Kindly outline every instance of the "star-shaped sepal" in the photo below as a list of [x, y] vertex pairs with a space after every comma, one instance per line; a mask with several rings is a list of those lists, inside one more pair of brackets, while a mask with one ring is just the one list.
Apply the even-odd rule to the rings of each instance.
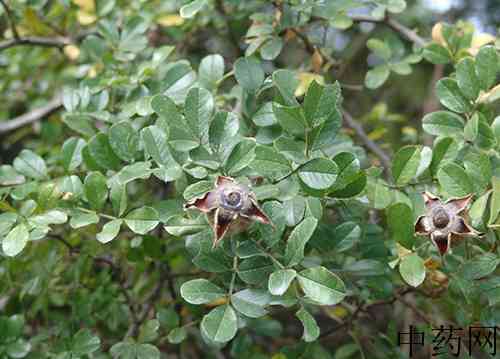
[[206, 213], [214, 232], [214, 248], [228, 233], [238, 233], [246, 230], [251, 223], [255, 221], [265, 224], [272, 224], [271, 220], [262, 210], [258, 204], [255, 195], [247, 185], [237, 183], [232, 177], [218, 176], [215, 182], [214, 189], [195, 199], [185, 204], [184, 208], [196, 208], [202, 212]]
[[442, 256], [446, 254], [452, 245], [467, 237], [474, 237], [479, 236], [483, 233], [477, 231], [467, 223], [467, 209], [472, 199], [473, 194], [458, 198], [451, 198], [443, 203], [439, 197], [424, 191], [423, 196], [425, 203], [425, 213], [416, 220], [415, 227], [415, 233], [418, 235], [427, 236], [437, 248]]

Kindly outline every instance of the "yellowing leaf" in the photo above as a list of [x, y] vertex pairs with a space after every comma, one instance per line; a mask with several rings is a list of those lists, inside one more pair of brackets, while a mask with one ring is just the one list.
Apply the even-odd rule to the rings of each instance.
[[299, 97], [305, 94], [309, 86], [312, 82], [314, 80], [320, 84], [324, 84], [324, 80], [323, 76], [316, 74], [308, 72], [302, 72], [298, 74], [299, 84], [296, 90], [295, 91], [295, 97]]
[[94, 0], [73, 0], [73, 3], [80, 7], [80, 9], [86, 12], [90, 13], [94, 13], [95, 11], [95, 4]]
[[496, 39], [493, 35], [486, 33], [480, 33], [479, 35], [475, 35], [472, 40], [471, 45], [471, 46], [468, 50], [469, 53], [474, 56], [477, 55], [478, 52], [481, 47], [487, 44], [494, 42]]
[[369, 138], [374, 141], [380, 139], [386, 134], [387, 130], [387, 129], [383, 127], [380, 127], [370, 132], [368, 135]]
[[77, 11], [77, 19], [80, 24], [85, 25], [89, 25], [93, 23], [97, 20], [97, 16], [96, 15], [92, 13], [86, 12], [80, 9], [80, 10]]
[[80, 53], [80, 49], [77, 46], [73, 45], [66, 45], [63, 50], [65, 55], [71, 60], [75, 60], [79, 57]]
[[435, 24], [432, 29], [432, 37], [433, 41], [443, 46], [446, 46], [446, 43], [442, 34], [442, 24], [439, 22]]
[[435, 270], [439, 268], [440, 268], [441, 265], [439, 261], [438, 261], [433, 258], [429, 258], [425, 260], [424, 264], [427, 269], [431, 270]]
[[335, 306], [325, 308], [325, 312], [331, 317], [336, 318], [344, 318], [349, 315], [349, 311], [344, 307], [340, 305], [333, 305]]
[[227, 303], [228, 302], [228, 298], [226, 297], [222, 297], [222, 298], [215, 300], [206, 304], [207, 307], [216, 307]]
[[22, 21], [22, 25], [27, 28], [29, 34], [34, 35], [47, 35], [53, 32], [51, 28], [42, 21], [42, 20], [32, 8], [26, 8], [24, 11], [24, 16]]
[[319, 73], [324, 62], [324, 60], [320, 51], [316, 48], [312, 57], [312, 64], [314, 72]]
[[175, 26], [179, 26], [183, 24], [185, 20], [180, 15], [176, 14], [166, 14], [168, 15], [164, 15], [160, 16], [157, 20], [157, 23], [161, 25], [166, 27]]
[[482, 93], [479, 97], [477, 101], [477, 102], [482, 103], [491, 103], [499, 99], [500, 97], [500, 84], [494, 87], [487, 92]]
[[403, 246], [398, 243], [396, 243], [397, 250], [398, 256], [400, 259], [407, 255], [411, 254], [412, 252]]

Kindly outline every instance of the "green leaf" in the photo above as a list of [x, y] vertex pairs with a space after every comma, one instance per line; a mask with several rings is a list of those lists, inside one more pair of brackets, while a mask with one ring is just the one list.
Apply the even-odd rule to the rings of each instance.
[[271, 300], [271, 297], [267, 291], [258, 289], [245, 289], [236, 293], [231, 296], [231, 303], [235, 310], [250, 318], [258, 318], [268, 314], [264, 307], [269, 304]]
[[256, 126], [262, 127], [266, 127], [276, 125], [277, 121], [276, 117], [273, 111], [273, 103], [271, 102], [267, 102], [253, 115], [252, 120]]
[[297, 274], [295, 270], [291, 269], [281, 269], [274, 272], [269, 276], [268, 287], [269, 292], [273, 295], [281, 296], [287, 291], [291, 283], [295, 278]]
[[294, 266], [298, 264], [303, 260], [304, 256], [304, 250], [305, 246], [311, 237], [315, 230], [318, 223], [317, 219], [312, 217], [308, 217], [303, 220], [299, 225], [297, 225], [291, 233], [287, 242], [284, 259], [287, 266], [290, 267]]
[[475, 142], [479, 148], [486, 150], [493, 148], [497, 142], [492, 127], [490, 127], [484, 115], [480, 113], [475, 113], [470, 119], [467, 123], [464, 130], [464, 135], [465, 139], [471, 142]]
[[439, 170], [437, 174], [437, 178], [439, 183], [442, 187], [449, 195], [458, 197], [465, 196], [473, 192], [473, 186], [471, 181], [469, 177], [465, 171], [462, 167], [455, 163], [450, 162], [443, 165]]
[[405, 146], [400, 149], [395, 155], [393, 161], [392, 171], [394, 179], [397, 185], [400, 186], [406, 185], [408, 183], [415, 177], [421, 161], [422, 146]]
[[455, 112], [462, 113], [470, 112], [472, 108], [471, 102], [464, 96], [460, 90], [456, 80], [449, 78], [443, 78], [437, 82], [436, 87], [436, 93], [442, 105]]
[[0, 238], [7, 234], [15, 223], [17, 222], [18, 216], [16, 213], [7, 212], [5, 213], [0, 214]]
[[489, 157], [485, 153], [477, 151], [471, 150], [465, 156], [463, 164], [464, 164], [465, 170], [472, 182], [475, 192], [479, 194], [484, 192], [490, 183], [493, 173], [491, 163]]
[[344, 284], [339, 277], [322, 266], [305, 269], [298, 274], [298, 281], [307, 298], [321, 305], [334, 305], [339, 303], [346, 297], [346, 289]]
[[167, 337], [169, 343], [174, 344], [179, 344], [184, 341], [187, 337], [187, 332], [185, 328], [183, 327], [178, 327], [180, 328], [175, 328], [170, 331]]
[[140, 344], [130, 341], [125, 342], [119, 342], [113, 345], [110, 350], [111, 355], [115, 358], [130, 359], [160, 359], [161, 354], [157, 347], [151, 344]]
[[180, 289], [181, 297], [189, 303], [198, 305], [201, 304], [209, 303], [224, 297], [225, 295], [225, 291], [216, 285], [209, 281], [205, 279], [196, 279], [183, 283]]
[[259, 89], [263, 82], [265, 77], [265, 74], [258, 60], [254, 57], [244, 57], [236, 60], [234, 64], [235, 75], [236, 79], [242, 88], [247, 91], [251, 93], [255, 92]]
[[66, 213], [60, 210], [53, 209], [55, 210], [50, 210], [42, 214], [37, 215], [30, 218], [29, 217], [29, 221], [37, 226], [47, 226], [53, 224], [62, 224], [66, 223], [68, 218]]
[[456, 157], [458, 153], [458, 145], [456, 141], [451, 137], [442, 137], [435, 140], [434, 144], [431, 165], [430, 165], [432, 173], [436, 174], [439, 168], [440, 164], [449, 161], [453, 161]]
[[125, 222], [128, 227], [135, 233], [143, 235], [149, 232], [155, 228], [159, 223], [159, 216], [157, 211], [153, 207], [144, 206], [136, 209], [127, 214], [125, 218]]
[[9, 186], [22, 184], [26, 181], [25, 177], [17, 172], [12, 166], [8, 165], [0, 165], [0, 186]]
[[47, 178], [47, 168], [44, 160], [38, 155], [32, 151], [24, 149], [14, 160], [13, 165], [16, 171], [21, 174], [31, 178], [39, 180]]
[[13, 342], [10, 342], [6, 347], [6, 351], [7, 357], [18, 359], [16, 358], [23, 358], [27, 356], [31, 350], [32, 348], [31, 343], [24, 340], [24, 339], [20, 338]]
[[97, 164], [101, 167], [106, 169], [119, 170], [121, 167], [121, 163], [120, 159], [113, 151], [111, 146], [107, 135], [103, 133], [99, 133], [92, 138], [89, 142], [87, 147], [90, 155]]
[[101, 232], [96, 235], [97, 240], [102, 243], [104, 244], [109, 242], [113, 240], [119, 233], [120, 232], [120, 228], [123, 222], [123, 220], [119, 219], [114, 219], [116, 220], [112, 220], [104, 225]]
[[304, 99], [304, 113], [306, 121], [310, 127], [318, 125], [329, 119], [336, 116], [338, 111], [338, 105], [341, 98], [340, 89], [340, 85], [337, 83], [324, 86], [314, 81], [309, 86]]
[[489, 226], [494, 227], [498, 226], [498, 224], [495, 224], [500, 215], [500, 177], [496, 176], [495, 175], [492, 179], [492, 197], [490, 207], [490, 217], [488, 223]]
[[411, 208], [407, 204], [399, 202], [392, 205], [387, 209], [387, 222], [389, 227], [392, 234], [392, 238], [397, 242], [408, 249], [412, 249], [415, 242], [414, 233], [414, 226], [413, 213]]
[[125, 212], [127, 208], [128, 204], [128, 197], [126, 187], [126, 185], [118, 182], [112, 182], [110, 192], [110, 197], [114, 213], [121, 217]]
[[335, 182], [337, 178], [338, 170], [336, 163], [329, 159], [325, 158], [315, 158], [306, 163], [300, 167], [298, 174], [301, 180], [309, 187], [316, 190], [323, 190], [327, 189], [332, 186]]
[[338, 175], [336, 179], [335, 183], [331, 190], [339, 190], [345, 188], [357, 180], [359, 176], [361, 167], [359, 159], [353, 154], [349, 152], [339, 152], [332, 160], [337, 164], [338, 170]]
[[71, 228], [76, 229], [92, 224], [95, 224], [99, 222], [99, 218], [95, 212], [89, 213], [77, 210], [72, 215], [72, 219], [71, 217], [70, 224]]
[[219, 80], [221, 80], [224, 75], [224, 58], [218, 54], [210, 55], [205, 57], [201, 60], [200, 65], [198, 70], [199, 78], [200, 83], [206, 88], [210, 90], [216, 87]]
[[199, 232], [207, 228], [207, 224], [202, 218], [194, 219], [190, 219], [184, 218], [181, 216], [177, 215], [169, 218], [165, 224], [164, 229], [170, 234], [174, 236], [182, 236]]
[[256, 144], [254, 139], [250, 138], [245, 138], [234, 147], [231, 153], [227, 159], [224, 167], [226, 168], [228, 174], [232, 175], [237, 173], [242, 170], [246, 167], [251, 164], [255, 157], [255, 148]]
[[379, 65], [370, 70], [366, 73], [365, 82], [365, 86], [370, 89], [375, 89], [381, 86], [385, 83], [388, 78], [390, 74], [390, 68], [386, 65]]
[[237, 317], [233, 309], [230, 305], [222, 305], [214, 309], [209, 313], [203, 317], [200, 327], [201, 331], [211, 340], [215, 342], [224, 343], [229, 341], [236, 335], [237, 329]]
[[497, 267], [500, 263], [500, 259], [495, 255], [491, 253], [485, 253], [477, 258], [467, 262], [463, 264], [461, 269], [463, 276], [466, 280], [476, 280], [487, 276], [493, 273]]
[[74, 89], [69, 88], [65, 88], [62, 94], [62, 101], [63, 105], [66, 110], [66, 111], [71, 112], [77, 109], [80, 99], [78, 92]]
[[203, 88], [192, 88], [188, 93], [185, 101], [185, 105], [184, 109], [186, 121], [191, 131], [198, 139], [203, 144], [208, 143], [209, 129], [210, 124], [215, 104], [214, 105], [214, 100], [210, 92]]
[[478, 97], [480, 89], [480, 84], [476, 72], [474, 60], [469, 57], [467, 57], [462, 60], [456, 65], [456, 70], [457, 82], [460, 89], [463, 94], [470, 100], [474, 100]]
[[428, 61], [434, 64], [446, 64], [450, 62], [452, 58], [448, 49], [441, 45], [436, 43], [432, 43], [424, 48], [423, 53], [424, 58]]
[[87, 329], [81, 329], [76, 333], [72, 339], [71, 353], [76, 357], [79, 357], [92, 354], [100, 348], [101, 341], [100, 341], [99, 337], [95, 336]]
[[209, 141], [211, 149], [218, 154], [221, 159], [226, 157], [234, 144], [239, 130], [239, 119], [234, 113], [222, 112], [218, 112], [210, 125], [209, 134]]
[[61, 150], [62, 152], [62, 160], [63, 166], [67, 172], [71, 172], [75, 170], [82, 162], [83, 158], [82, 157], [82, 151], [86, 143], [83, 139], [74, 137], [72, 137], [67, 140], [64, 143]]
[[90, 116], [86, 115], [72, 115], [66, 114], [62, 116], [62, 120], [69, 128], [86, 137], [91, 137], [95, 135], [96, 131], [92, 124], [92, 120]]
[[437, 136], [453, 136], [462, 135], [464, 128], [464, 123], [462, 117], [458, 115], [451, 112], [445, 111], [437, 111], [425, 115], [422, 121], [423, 125], [423, 129], [429, 134]]
[[121, 159], [128, 162], [131, 162], [135, 160], [138, 154], [139, 150], [139, 136], [137, 132], [128, 121], [124, 121], [114, 124], [109, 130], [109, 142], [112, 149], [115, 154]]
[[334, 141], [341, 126], [342, 121], [342, 117], [340, 112], [336, 108], [330, 117], [326, 118], [324, 122], [312, 129], [308, 146], [311, 150], [316, 151], [316, 150], [325, 151], [331, 150], [331, 148], [335, 145], [335, 141]]
[[194, 17], [205, 5], [207, 1], [205, 0], [195, 0], [185, 5], [180, 8], [180, 14], [182, 18], [184, 18], [188, 19]]
[[278, 88], [280, 94], [283, 99], [283, 104], [290, 106], [294, 106], [299, 105], [295, 97], [295, 91], [298, 85], [299, 85], [299, 81], [295, 72], [290, 70], [281, 69], [274, 72], [272, 76], [273, 81], [274, 85]]
[[160, 127], [156, 126], [150, 126], [143, 129], [141, 133], [143, 138], [145, 150], [153, 159], [157, 163], [164, 166], [169, 167], [177, 167], [178, 165], [176, 161], [172, 157], [167, 141], [167, 137], [164, 131]]
[[298, 224], [304, 216], [306, 206], [306, 202], [304, 198], [299, 196], [295, 196], [295, 197], [291, 199], [284, 202], [283, 204], [285, 208], [285, 216], [286, 222], [288, 226], [294, 226]]
[[417, 287], [425, 281], [426, 271], [423, 259], [415, 253], [404, 256], [401, 260], [399, 266], [399, 270], [402, 277], [406, 283], [414, 287]]
[[377, 56], [382, 59], [387, 61], [391, 58], [392, 54], [392, 53], [391, 49], [387, 43], [379, 39], [372, 38], [367, 41], [367, 47]]
[[496, 50], [494, 46], [485, 46], [481, 48], [476, 56], [476, 71], [479, 82], [482, 90], [487, 90], [495, 83], [498, 70], [499, 67], [498, 62], [498, 56]]
[[266, 41], [260, 49], [260, 52], [262, 59], [271, 61], [272, 60], [273, 60], [280, 54], [284, 44], [283, 45], [283, 41], [280, 37], [276, 36], [272, 36], [268, 41]]
[[186, 201], [189, 201], [195, 198], [199, 198], [214, 187], [214, 185], [212, 181], [199, 181], [187, 187], [184, 191], [183, 196]]
[[279, 123], [283, 128], [287, 132], [293, 135], [303, 135], [305, 132], [307, 126], [301, 106], [284, 106], [277, 103], [273, 103], [273, 112]]
[[304, 329], [303, 333], [302, 338], [305, 342], [314, 342], [319, 337], [320, 333], [320, 329], [315, 320], [313, 316], [302, 306], [296, 313], [297, 318], [301, 321]]
[[112, 185], [115, 180], [121, 185], [125, 185], [137, 179], [148, 179], [153, 171], [151, 168], [151, 161], [147, 162], [138, 162], [128, 165], [124, 167], [114, 176], [108, 181], [108, 185]]
[[139, 335], [138, 340], [141, 343], [153, 342], [154, 341], [158, 338], [159, 333], [158, 332], [160, 325], [159, 321], [156, 319], [151, 319], [153, 320], [149, 320], [140, 327]]
[[243, 260], [240, 265], [238, 269], [238, 276], [245, 282], [249, 284], [257, 284], [262, 282], [267, 281], [267, 277], [274, 271], [274, 267], [272, 262], [266, 257], [262, 257], [258, 256]]
[[29, 239], [29, 233], [28, 229], [25, 224], [21, 223], [12, 229], [2, 241], [2, 249], [5, 254], [10, 257], [15, 256], [21, 252], [25, 247]]
[[251, 168], [264, 175], [268, 175], [273, 173], [285, 171], [291, 171], [291, 166], [287, 158], [278, 152], [272, 147], [268, 146], [259, 145], [255, 147], [255, 157], [250, 165]]
[[106, 184], [106, 177], [99, 172], [90, 172], [86, 177], [84, 183], [84, 194], [92, 209], [99, 211], [104, 205], [107, 199], [108, 195], [108, 190]]

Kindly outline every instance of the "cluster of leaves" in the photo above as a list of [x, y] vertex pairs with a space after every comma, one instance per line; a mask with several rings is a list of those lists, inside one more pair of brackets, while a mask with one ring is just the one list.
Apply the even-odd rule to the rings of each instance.
[[[24, 314], [28, 324], [19, 316], [0, 318], [0, 354], [9, 357], [84, 357], [106, 353], [119, 358], [154, 359], [178, 346], [189, 352], [189, 341], [215, 354], [231, 341], [230, 353], [234, 357], [302, 357], [331, 358], [330, 352], [320, 342], [321, 318], [335, 318], [348, 327], [352, 341], [335, 349], [335, 358], [346, 358], [364, 350], [358, 339], [364, 329], [350, 326], [369, 304], [391, 300], [400, 289], [419, 287], [427, 297], [441, 295], [451, 320], [463, 326], [479, 322], [496, 326], [500, 320], [497, 267], [500, 262], [497, 246], [500, 227], [500, 117], [496, 116], [498, 52], [494, 45], [475, 46], [473, 28], [467, 23], [434, 27], [431, 44], [407, 46], [408, 32], [383, 34], [367, 40], [372, 69], [366, 72], [364, 85], [369, 89], [381, 88], [392, 72], [408, 76], [423, 59], [446, 67], [448, 76], [437, 80], [435, 93], [444, 109], [426, 114], [420, 122], [425, 133], [436, 137], [425, 145], [402, 146], [394, 155], [391, 168], [370, 165], [371, 160], [343, 126], [344, 107], [353, 104], [329, 70], [336, 65], [336, 52], [325, 44], [332, 31], [345, 34], [357, 20], [383, 25], [387, 18], [406, 9], [404, 0], [344, 1], [195, 1], [179, 4], [124, 4], [78, 0], [70, 4], [36, 5], [51, 19], [63, 18], [65, 8], [78, 19], [73, 27], [90, 26], [92, 30], [78, 42], [64, 45], [64, 54], [74, 61], [65, 68], [61, 91], [62, 114], [43, 124], [42, 141], [27, 142], [9, 164], [0, 164], [0, 290], [5, 291], [8, 311]], [[228, 237], [213, 249], [213, 230], [205, 215], [194, 210], [183, 211], [183, 204], [208, 192], [219, 174], [249, 185], [274, 225], [254, 224], [245, 232]], [[414, 236], [414, 221], [425, 211], [421, 191], [430, 190], [447, 198], [475, 194], [469, 213], [474, 227], [485, 234], [481, 238], [468, 240], [441, 259], [429, 239]], [[226, 54], [187, 53], [192, 62], [180, 56], [191, 35], [206, 25], [218, 29], [233, 16], [226, 9], [234, 10], [234, 19], [245, 18], [241, 32], [248, 46], [232, 62]], [[259, 344], [258, 336], [280, 338], [286, 330], [277, 318], [281, 312], [296, 317], [301, 324], [302, 342], [276, 349]], [[12, 10], [22, 18], [17, 36], [51, 34], [33, 8], [18, 3]], [[310, 54], [300, 68], [279, 66], [290, 39], [299, 40]], [[400, 355], [391, 327], [374, 339], [377, 357]], [[358, 129], [361, 139], [370, 151], [378, 145]], [[5, 56], [16, 62], [22, 56], [14, 46]], [[18, 84], [5, 80], [1, 88], [11, 89]], [[172, 39], [177, 48], [161, 41], [162, 35]], [[352, 11], [370, 12], [358, 20]], [[7, 14], [9, 23], [17, 23], [13, 14]]]

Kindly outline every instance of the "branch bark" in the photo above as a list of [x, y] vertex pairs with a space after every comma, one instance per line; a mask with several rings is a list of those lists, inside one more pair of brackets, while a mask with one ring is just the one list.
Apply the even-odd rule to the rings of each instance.
[[61, 48], [72, 43], [71, 39], [64, 37], [45, 37], [31, 36], [22, 37], [16, 38], [11, 39], [0, 42], [0, 51], [10, 48], [10, 47], [28, 45], [34, 46], [49, 47], [54, 47]]
[[35, 122], [42, 119], [47, 116], [62, 108], [62, 101], [61, 96], [57, 95], [49, 101], [46, 105], [35, 109], [17, 117], [0, 123], [0, 134], [6, 133], [21, 127]]
[[357, 15], [359, 16], [352, 16], [351, 19], [355, 22], [362, 22], [379, 23], [384, 24], [400, 34], [410, 41], [413, 42], [419, 46], [422, 47], [426, 45], [427, 41], [418, 35], [415, 31], [408, 28], [396, 20], [390, 17], [387, 17], [383, 19], [376, 19], [370, 16]]
[[384, 167], [388, 174], [390, 174], [391, 168], [391, 162], [390, 158], [375, 142], [370, 139], [366, 133], [363, 128], [359, 123], [355, 121], [351, 114], [343, 110], [343, 117], [348, 127], [349, 127], [355, 131], [357, 135], [368, 149], [377, 156], [380, 161], [382, 166]]

